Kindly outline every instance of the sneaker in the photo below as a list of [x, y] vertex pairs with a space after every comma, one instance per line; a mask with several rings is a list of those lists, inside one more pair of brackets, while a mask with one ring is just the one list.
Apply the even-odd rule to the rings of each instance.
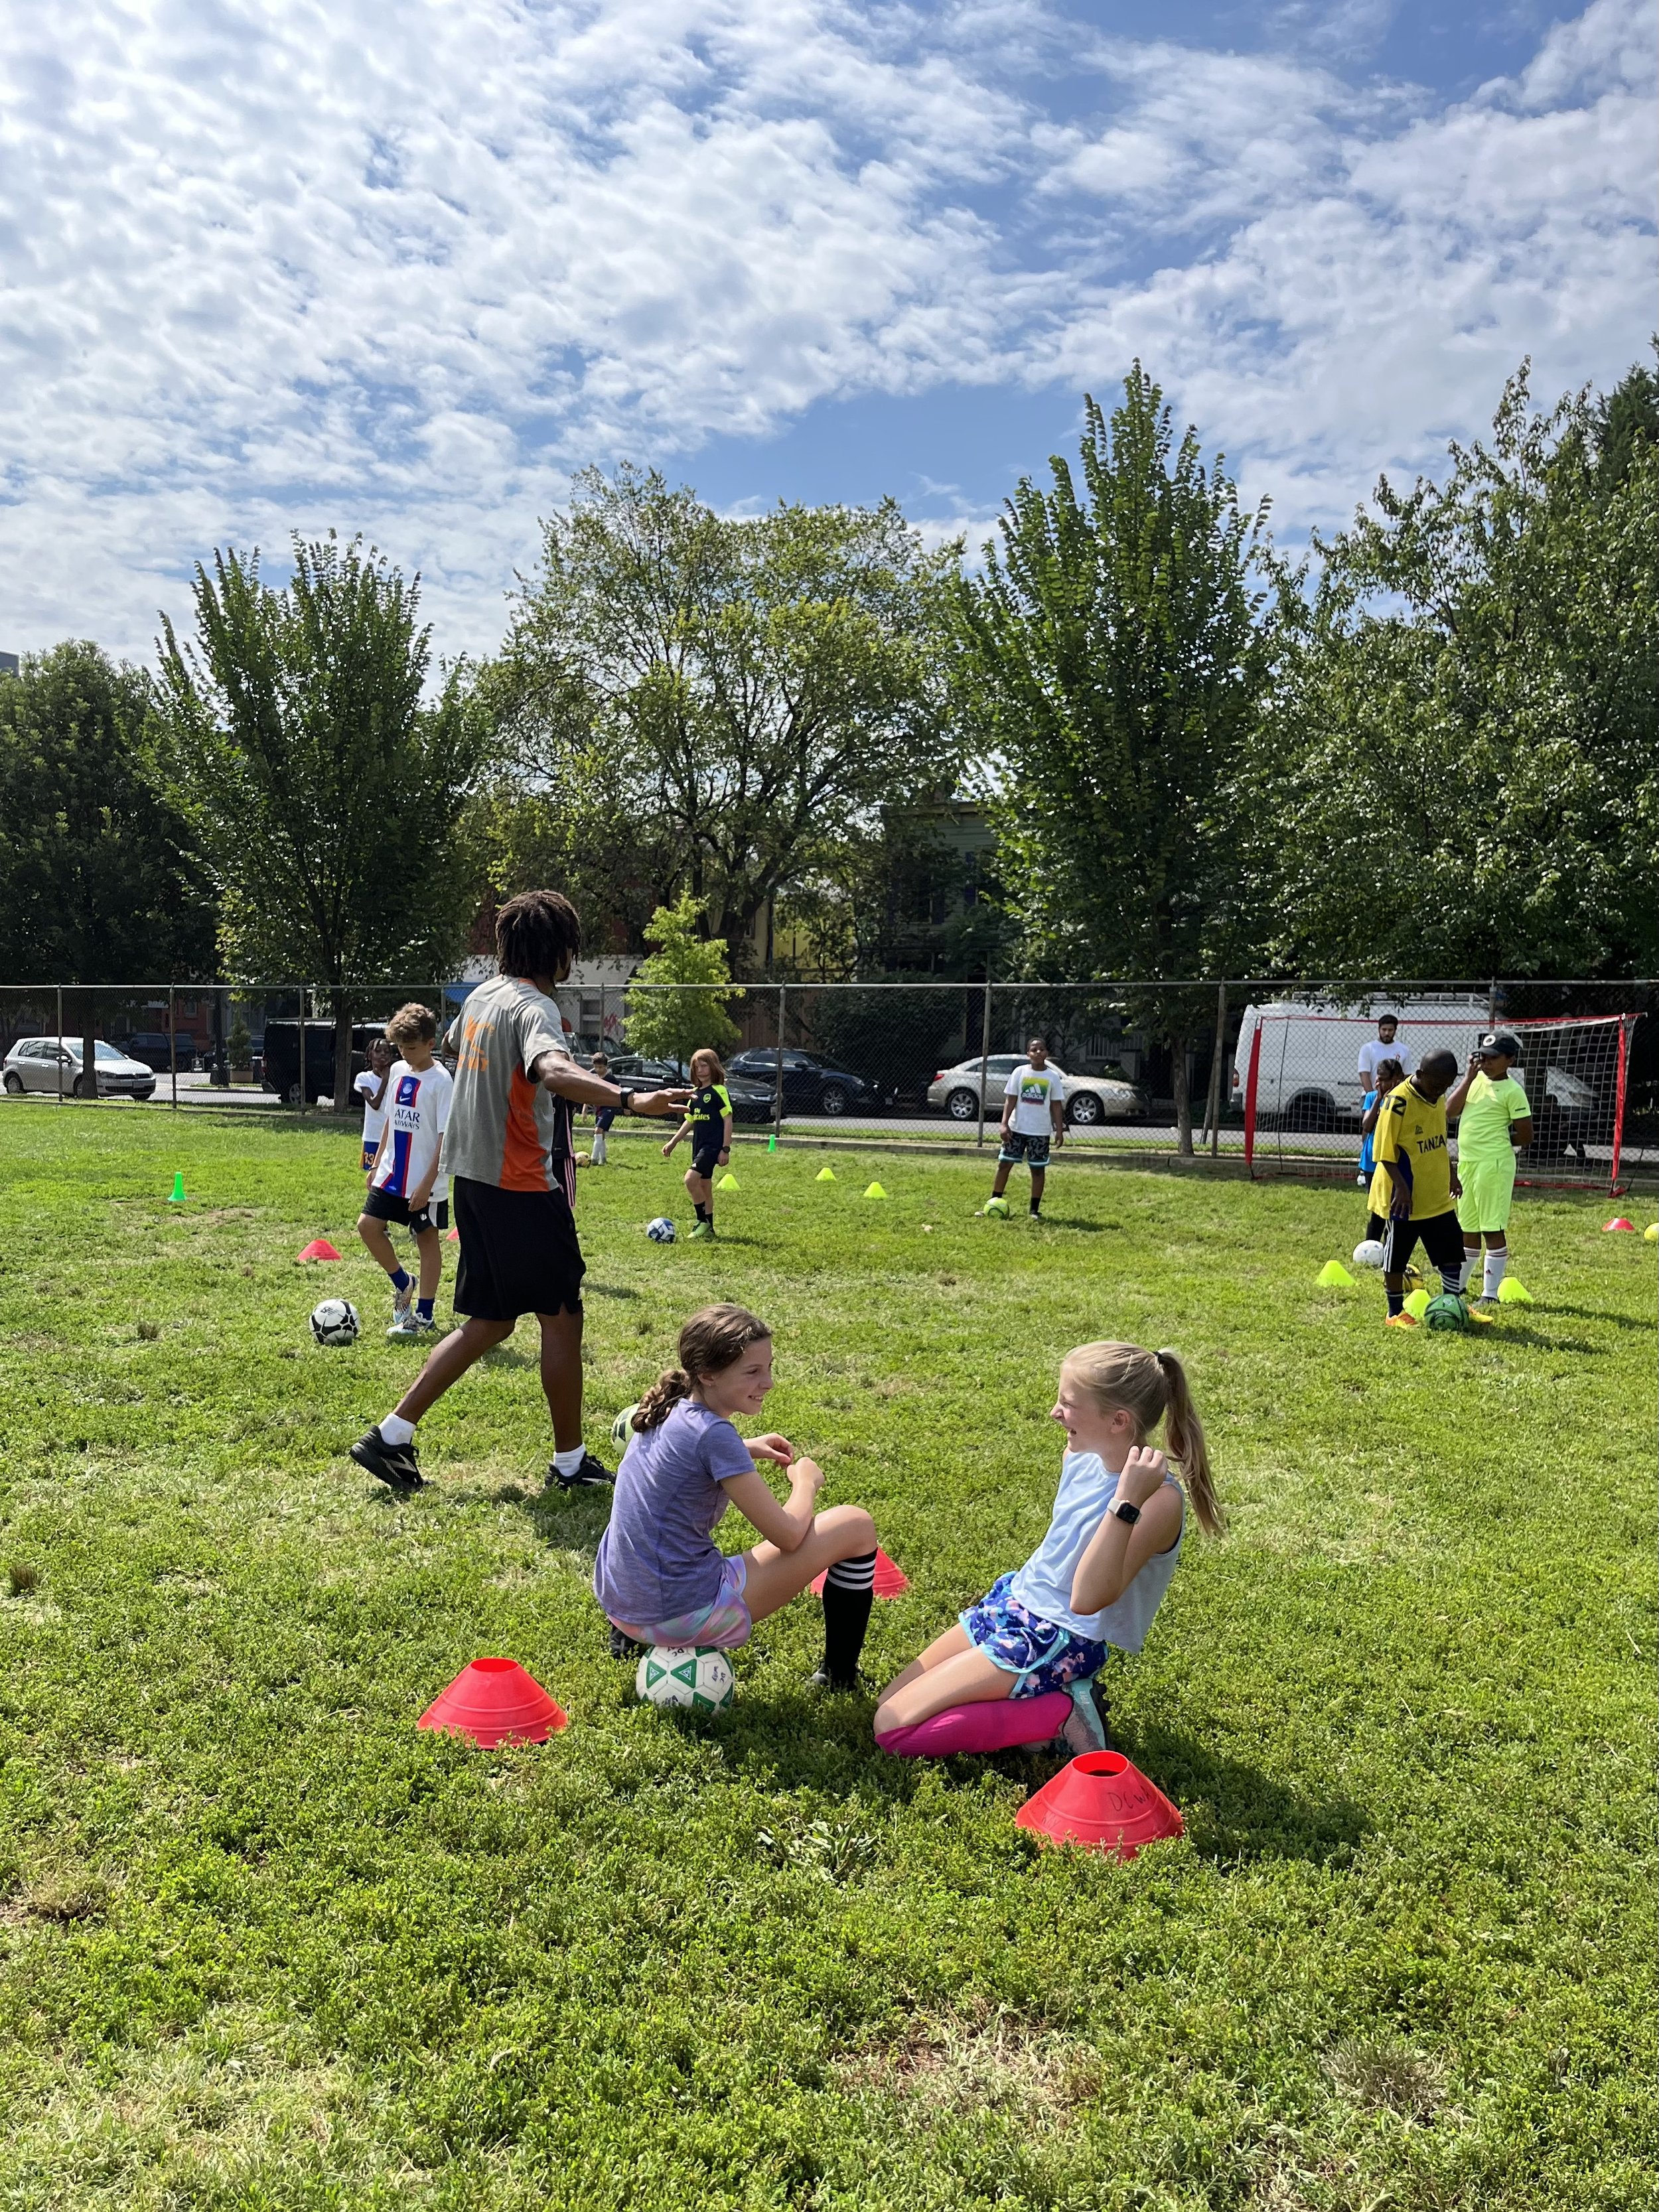
[[393, 1290], [393, 1318], [394, 1330], [397, 1324], [408, 1317], [413, 1310], [416, 1288], [415, 1281], [412, 1278], [401, 1291]]
[[1097, 1678], [1069, 1685], [1072, 1711], [1060, 1732], [1062, 1740], [1074, 1756], [1109, 1747], [1108, 1719], [1109, 1708]]
[[397, 1496], [404, 1497], [424, 1486], [413, 1443], [393, 1445], [386, 1441], [377, 1424], [349, 1448], [349, 1456], [358, 1465], [386, 1484]]
[[1466, 1316], [1471, 1322], [1484, 1326], [1492, 1326], [1496, 1321], [1495, 1301], [1488, 1307], [1482, 1301], [1466, 1306]]
[[1403, 1310], [1399, 1313], [1388, 1315], [1385, 1321], [1385, 1328], [1414, 1329], [1419, 1326], [1415, 1316]]
[[714, 1239], [715, 1232], [712, 1223], [699, 1220], [694, 1224], [690, 1231], [690, 1241], [711, 1241]]
[[625, 1635], [623, 1631], [613, 1625], [610, 1630], [609, 1647], [610, 1656], [613, 1660], [631, 1662], [644, 1656], [649, 1647]]
[[586, 1451], [580, 1463], [571, 1474], [561, 1474], [555, 1462], [550, 1464], [545, 1487], [567, 1492], [578, 1488], [610, 1486], [615, 1484], [615, 1475], [590, 1451]]
[[841, 1680], [833, 1679], [824, 1668], [821, 1667], [806, 1679], [805, 1687], [825, 1693], [843, 1695], [861, 1693], [866, 1687], [862, 1674], [856, 1670], [849, 1679]]
[[386, 1331], [387, 1337], [393, 1340], [413, 1339], [435, 1328], [435, 1322], [429, 1321], [423, 1322], [410, 1304], [396, 1311], [392, 1322]]

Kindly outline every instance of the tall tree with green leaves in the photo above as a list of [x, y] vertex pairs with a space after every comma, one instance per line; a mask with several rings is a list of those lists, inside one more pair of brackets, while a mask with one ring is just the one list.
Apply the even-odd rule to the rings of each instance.
[[212, 864], [222, 898], [222, 952], [237, 979], [307, 981], [327, 985], [334, 1021], [336, 1109], [349, 1101], [353, 987], [375, 981], [408, 983], [446, 974], [459, 953], [478, 879], [462, 836], [465, 809], [483, 775], [491, 738], [463, 667], [448, 671], [431, 702], [422, 698], [430, 665], [430, 630], [418, 624], [419, 588], [356, 538], [343, 545], [332, 533], [320, 543], [293, 539], [293, 579], [280, 591], [263, 581], [258, 553], [216, 552], [212, 575], [198, 564], [194, 584], [196, 637], [182, 645], [165, 617], [161, 672], [160, 752]]
[[657, 474], [626, 467], [580, 476], [572, 507], [546, 525], [541, 570], [520, 596], [501, 661], [491, 679], [516, 744], [522, 784], [556, 811], [597, 799], [625, 866], [657, 894], [691, 892], [707, 933], [724, 939], [739, 960], [774, 899], [810, 877], [832, 846], [878, 832], [881, 805], [949, 780], [956, 758], [940, 697], [933, 623], [938, 592], [953, 557], [928, 553], [890, 501], [874, 509], [785, 506], [755, 519], [725, 519]]
[[[0, 678], [0, 973], [15, 981], [84, 985], [203, 980], [214, 973], [216, 915], [214, 893], [188, 824], [161, 787], [147, 756], [144, 734], [151, 689], [143, 672], [114, 663], [90, 641], [67, 641], [24, 661], [19, 675]], [[100, 1020], [97, 998], [77, 993], [74, 1003], [84, 1036], [82, 1067], [94, 1066], [89, 1049]]]
[[1024, 478], [1006, 506], [982, 576], [963, 578], [957, 604], [958, 699], [988, 778], [1003, 898], [1020, 926], [1025, 966], [1048, 978], [1117, 978], [1133, 1020], [1170, 1045], [1182, 1151], [1192, 1149], [1187, 1041], [1213, 1002], [1210, 994], [1135, 988], [1230, 971], [1244, 932], [1234, 833], [1218, 798], [1259, 714], [1271, 653], [1251, 568], [1261, 555], [1264, 514], [1243, 512], [1219, 457], [1206, 469], [1194, 428], [1176, 441], [1161, 391], [1136, 363], [1110, 417], [1086, 398], [1079, 484], [1065, 459], [1054, 457], [1048, 489]]
[[672, 906], [657, 909], [647, 927], [647, 940], [658, 948], [639, 966], [626, 996], [625, 1036], [630, 1048], [644, 1055], [686, 1063], [693, 1051], [707, 1046], [722, 1053], [739, 1034], [726, 1009], [732, 1000], [744, 996], [730, 978], [724, 944], [700, 934], [702, 915], [696, 899], [688, 890]]

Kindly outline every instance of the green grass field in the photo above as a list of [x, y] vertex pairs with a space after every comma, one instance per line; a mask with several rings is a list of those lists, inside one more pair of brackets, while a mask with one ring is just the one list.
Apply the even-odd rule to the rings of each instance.
[[[931, 1766], [876, 1754], [866, 1704], [802, 1691], [819, 1650], [811, 1597], [763, 1626], [739, 1662], [736, 1710], [703, 1730], [635, 1705], [586, 1587], [605, 1501], [543, 1498], [549, 1437], [527, 1340], [474, 1371], [422, 1431], [431, 1489], [398, 1506], [346, 1461], [346, 1443], [394, 1401], [416, 1354], [382, 1342], [386, 1294], [355, 1242], [355, 1132], [10, 1107], [0, 1122], [0, 2208], [814, 2208], [1363, 2212], [1653, 2204], [1654, 1248], [1599, 1233], [1605, 1200], [1529, 1202], [1517, 1215], [1518, 1273], [1539, 1299], [1477, 1340], [1385, 1334], [1380, 1288], [1316, 1292], [1314, 1273], [1360, 1234], [1357, 1193], [1058, 1167], [1045, 1224], [973, 1219], [988, 1176], [977, 1164], [853, 1156], [740, 1153], [718, 1246], [651, 1246], [641, 1224], [684, 1194], [649, 1145], [623, 1141], [580, 1188], [589, 1273], [590, 1442], [668, 1358], [678, 1319], [712, 1296], [739, 1297], [774, 1322], [781, 1383], [766, 1418], [824, 1461], [830, 1501], [866, 1502], [913, 1591], [876, 1609], [866, 1663], [884, 1675], [1039, 1537], [1059, 1466], [1048, 1409], [1062, 1352], [1102, 1334], [1182, 1348], [1211, 1432], [1231, 1534], [1190, 1547], [1146, 1654], [1111, 1677], [1117, 1740], [1184, 1809], [1188, 1835], [1128, 1864], [1035, 1847], [1012, 1816], [1053, 1763], [1028, 1754]], [[470, 1657], [520, 1657], [573, 1716], [549, 1745], [489, 1753], [416, 1730], [417, 1713]], [[358, 1299], [368, 1327], [350, 1352], [315, 1349], [306, 1316], [325, 1290]], [[340, 1267], [293, 1264], [318, 1232], [347, 1250]]]

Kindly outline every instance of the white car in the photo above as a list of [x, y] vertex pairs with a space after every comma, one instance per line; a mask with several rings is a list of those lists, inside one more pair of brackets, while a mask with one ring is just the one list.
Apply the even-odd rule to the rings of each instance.
[[[1056, 1068], [1066, 1084], [1066, 1120], [1074, 1127], [1091, 1127], [1106, 1121], [1128, 1121], [1139, 1118], [1145, 1109], [1134, 1085], [1115, 1078], [1069, 1075]], [[959, 1121], [978, 1123], [981, 1113], [981, 1058], [975, 1055], [937, 1073], [927, 1091], [927, 1104]], [[992, 1054], [984, 1063], [987, 1120], [1000, 1121], [1007, 1077], [1025, 1061], [1024, 1054]]]
[[30, 1037], [20, 1041], [5, 1057], [1, 1079], [7, 1093], [15, 1096], [27, 1092], [77, 1097], [129, 1097], [144, 1101], [153, 1097], [156, 1085], [156, 1073], [145, 1064], [125, 1055], [104, 1040], [95, 1040], [94, 1077], [89, 1086], [82, 1070], [82, 1039], [66, 1037]]

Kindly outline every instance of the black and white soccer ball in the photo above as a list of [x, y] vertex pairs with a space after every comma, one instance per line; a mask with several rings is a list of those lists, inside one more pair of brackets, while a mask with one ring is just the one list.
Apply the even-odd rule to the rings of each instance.
[[672, 1243], [676, 1241], [676, 1227], [672, 1220], [666, 1217], [657, 1217], [647, 1224], [646, 1233], [652, 1241], [660, 1243]]
[[357, 1310], [349, 1300], [330, 1297], [319, 1304], [311, 1315], [311, 1327], [317, 1344], [327, 1347], [347, 1346], [355, 1342], [360, 1333], [361, 1322]]

